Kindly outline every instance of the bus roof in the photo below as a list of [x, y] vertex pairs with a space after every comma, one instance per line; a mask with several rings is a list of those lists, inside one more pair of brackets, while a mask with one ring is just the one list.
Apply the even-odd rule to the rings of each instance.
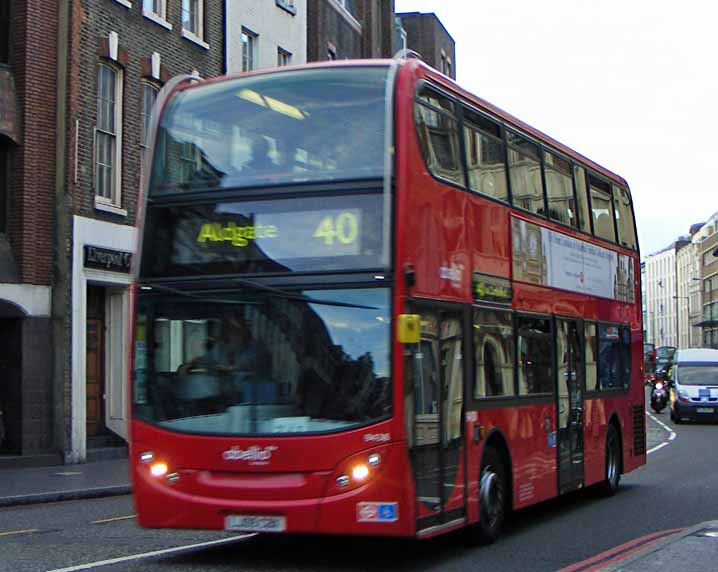
[[[455, 81], [441, 73], [424, 62], [416, 58], [400, 59], [369, 59], [339, 60], [315, 62], [279, 67], [258, 69], [248, 72], [236, 72], [222, 76], [200, 80], [199, 84], [204, 85], [243, 77], [310, 69], [317, 69], [333, 67], [372, 67], [397, 65], [406, 68], [415, 76], [420, 68], [423, 73], [431, 78], [435, 83], [472, 103], [494, 118], [507, 124], [543, 143], [610, 179], [615, 183], [628, 187], [627, 182], [622, 177], [589, 159], [581, 154], [498, 107], [459, 86]], [[198, 83], [181, 85], [178, 89], [191, 89]]]
[[592, 169], [618, 184], [628, 187], [627, 182], [622, 177], [589, 159], [576, 151], [526, 123], [500, 108], [464, 89], [458, 85], [455, 81], [441, 73], [424, 62], [417, 59], [403, 60], [404, 65], [408, 65], [414, 71], [419, 68], [423, 69], [436, 83], [473, 103], [487, 113], [547, 145]]

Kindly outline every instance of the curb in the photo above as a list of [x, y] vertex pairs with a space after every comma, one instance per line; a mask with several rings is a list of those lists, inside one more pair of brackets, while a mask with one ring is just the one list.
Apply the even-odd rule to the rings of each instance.
[[684, 531], [678, 532], [660, 540], [626, 557], [626, 558], [603, 567], [594, 569], [597, 572], [621, 572], [625, 570], [629, 570], [629, 565], [634, 562], [661, 550], [667, 546], [695, 533], [707, 528], [718, 528], [718, 521], [706, 521], [685, 529]]
[[130, 485], [116, 485], [118, 486], [95, 487], [91, 488], [49, 492], [5, 497], [0, 497], [0, 508], [57, 502], [63, 501], [89, 499], [117, 496], [121, 496], [130, 494], [132, 489]]

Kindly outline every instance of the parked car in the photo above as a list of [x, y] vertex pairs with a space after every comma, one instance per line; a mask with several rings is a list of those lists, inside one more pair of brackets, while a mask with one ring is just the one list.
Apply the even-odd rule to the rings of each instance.
[[673, 362], [666, 375], [670, 384], [670, 416], [672, 421], [679, 423], [685, 419], [704, 421], [718, 421], [718, 349], [683, 349], [676, 352]]

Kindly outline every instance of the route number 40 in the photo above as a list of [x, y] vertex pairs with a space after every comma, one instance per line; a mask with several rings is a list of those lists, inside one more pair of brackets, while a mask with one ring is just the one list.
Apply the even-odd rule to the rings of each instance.
[[325, 245], [330, 246], [334, 245], [335, 240], [344, 245], [353, 244], [356, 240], [359, 232], [357, 216], [353, 213], [349, 212], [343, 212], [335, 216], [326, 216], [321, 220], [313, 234], [313, 238], [319, 238], [324, 240]]

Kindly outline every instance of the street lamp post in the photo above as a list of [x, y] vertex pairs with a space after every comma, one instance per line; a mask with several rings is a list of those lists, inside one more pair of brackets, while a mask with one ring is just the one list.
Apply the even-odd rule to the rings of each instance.
[[682, 296], [674, 295], [673, 297], [676, 301], [676, 330], [677, 342], [676, 347], [680, 349], [680, 322], [678, 308], [678, 300], [680, 299], [688, 301], [688, 347], [692, 346], [691, 345], [690, 340], [690, 296]]

